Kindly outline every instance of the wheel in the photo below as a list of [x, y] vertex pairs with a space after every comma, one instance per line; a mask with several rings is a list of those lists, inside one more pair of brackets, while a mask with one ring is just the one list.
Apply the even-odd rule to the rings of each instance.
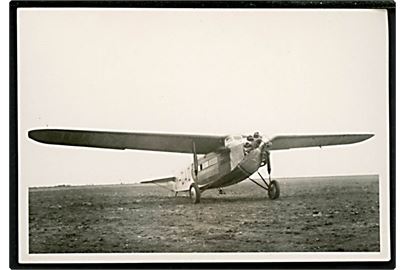
[[195, 204], [200, 202], [201, 193], [199, 188], [197, 184], [193, 183], [190, 187], [189, 191], [190, 197], [193, 203]]
[[278, 181], [274, 180], [272, 180], [269, 187], [268, 192], [269, 199], [273, 200], [277, 199], [280, 195], [280, 187]]

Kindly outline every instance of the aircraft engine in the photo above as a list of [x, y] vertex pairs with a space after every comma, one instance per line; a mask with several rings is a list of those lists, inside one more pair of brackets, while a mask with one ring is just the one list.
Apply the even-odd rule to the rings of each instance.
[[246, 141], [244, 145], [244, 150], [246, 154], [250, 152], [250, 151], [259, 147], [262, 143], [263, 139], [259, 132], [255, 132], [253, 135], [249, 135], [246, 137]]

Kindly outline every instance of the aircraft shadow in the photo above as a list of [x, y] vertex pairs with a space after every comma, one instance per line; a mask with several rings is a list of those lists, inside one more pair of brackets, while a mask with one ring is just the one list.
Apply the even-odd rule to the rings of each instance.
[[[251, 202], [270, 202], [272, 201], [268, 199], [270, 198], [262, 197], [250, 197], [246, 196], [246, 197], [235, 196], [233, 197], [202, 197], [200, 203], [201, 204], [207, 204], [228, 203], [232, 203]], [[189, 204], [191, 203], [189, 198], [184, 196], [184, 197], [171, 198], [169, 199], [174, 199], [173, 201], [177, 203], [185, 203]], [[277, 201], [279, 200], [281, 199], [277, 199]]]

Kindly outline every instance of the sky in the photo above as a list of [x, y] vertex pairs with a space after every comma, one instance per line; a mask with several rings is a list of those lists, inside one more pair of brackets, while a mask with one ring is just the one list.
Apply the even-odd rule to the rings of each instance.
[[173, 175], [192, 162], [192, 155], [128, 150], [124, 151], [47, 145], [28, 140], [27, 131], [38, 128], [67, 128], [96, 130], [198, 134], [251, 134], [257, 130], [269, 137], [281, 134], [315, 134], [374, 133], [375, 137], [362, 143], [346, 146], [278, 151], [272, 153], [273, 177], [363, 174], [379, 174], [382, 181], [387, 181], [388, 149], [387, 25], [385, 12], [380, 10], [195, 10], [57, 9], [19, 9], [18, 18], [19, 179], [23, 187], [36, 186], [130, 183]]

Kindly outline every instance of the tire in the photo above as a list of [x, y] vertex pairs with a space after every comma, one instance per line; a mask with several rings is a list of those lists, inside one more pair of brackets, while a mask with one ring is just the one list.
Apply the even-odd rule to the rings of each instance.
[[190, 198], [194, 204], [200, 203], [201, 193], [201, 192], [197, 184], [193, 183], [190, 187], [189, 192]]
[[278, 198], [279, 198], [280, 194], [280, 186], [278, 181], [274, 180], [273, 179], [270, 183], [270, 185], [268, 191], [268, 195], [270, 200], [274, 200]]

